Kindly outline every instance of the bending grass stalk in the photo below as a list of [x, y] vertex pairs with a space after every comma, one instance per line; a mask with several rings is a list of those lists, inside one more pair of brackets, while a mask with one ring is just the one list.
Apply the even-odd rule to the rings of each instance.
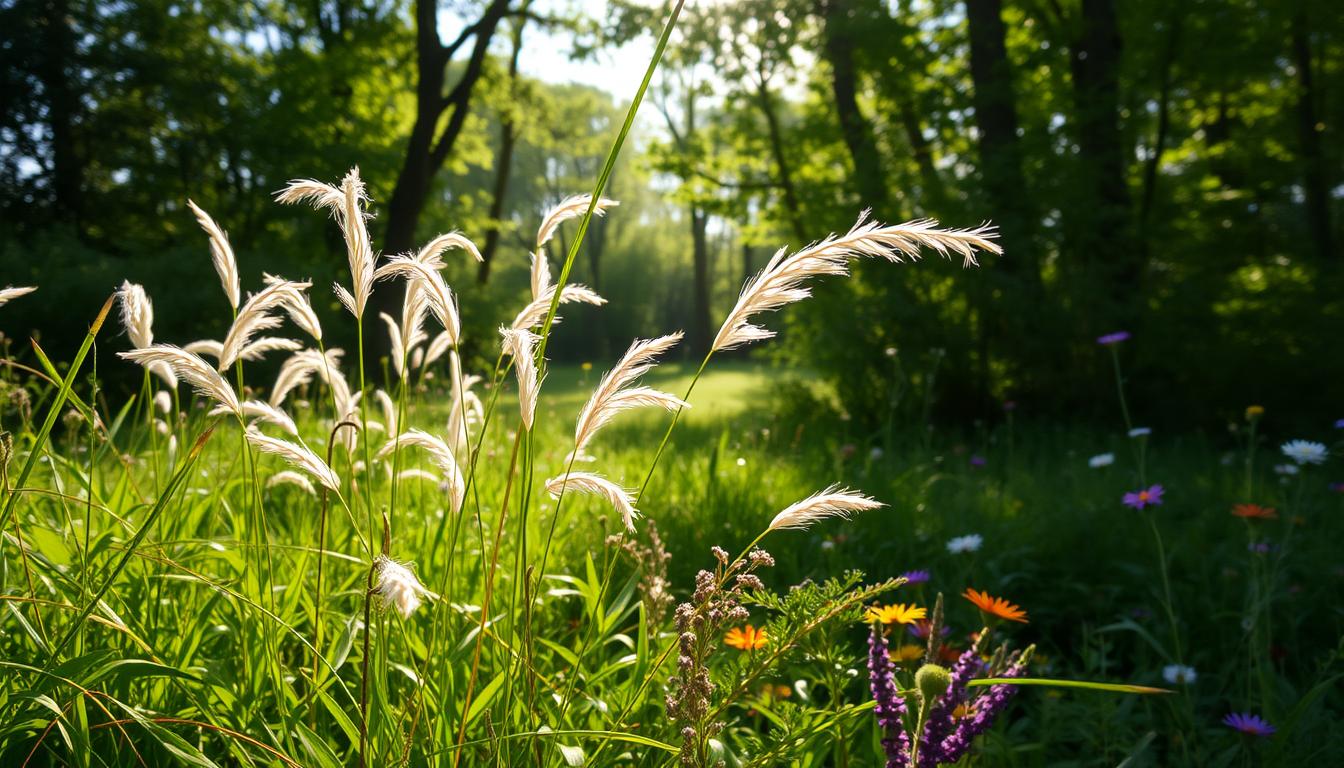
[[[482, 603], [480, 626], [475, 642], [472, 665], [463, 704], [461, 708], [462, 716], [456, 741], [459, 748], [463, 745], [467, 723], [466, 713], [470, 711], [475, 684], [478, 678], [480, 657], [488, 620], [494, 584], [494, 575], [497, 569], [502, 532], [507, 514], [520, 447], [524, 430], [520, 429], [515, 436], [499, 517], [497, 521], [490, 566], [486, 574], [485, 590]], [[454, 756], [454, 768], [458, 765], [461, 755], [460, 749]]]
[[[316, 692], [318, 685], [322, 632], [323, 573], [325, 556], [325, 541], [327, 520], [329, 505], [329, 491], [325, 485], [320, 485], [320, 512], [319, 523], [316, 583], [313, 597], [314, 603], [314, 654], [312, 683]], [[329, 467], [332, 463], [337, 431], [346, 427], [357, 429], [358, 425], [349, 421], [340, 421], [332, 428], [327, 443], [326, 461]], [[314, 720], [316, 716], [315, 710], [313, 716]]]
[[[17, 478], [13, 489], [9, 492], [2, 515], [0, 515], [0, 530], [8, 525], [8, 520], [13, 511], [20, 490], [24, 488], [28, 478], [36, 464], [65, 403], [70, 398], [73, 383], [84, 361], [116, 298], [115, 294], [108, 298], [93, 322], [71, 365], [67, 375], [61, 378], [52, 371], [54, 380], [61, 382], [58, 393], [49, 410], [26, 461]], [[35, 340], [32, 343], [40, 358], [46, 359]]]
[[135, 554], [137, 548], [177, 490], [182, 485], [214, 430], [213, 425], [200, 435], [178, 469], [170, 479], [163, 493], [143, 523], [125, 547], [122, 556], [111, 570], [103, 584], [87, 603], [60, 641], [51, 650], [48, 661], [49, 668], [55, 665], [60, 653], [79, 631], [88, 617]]

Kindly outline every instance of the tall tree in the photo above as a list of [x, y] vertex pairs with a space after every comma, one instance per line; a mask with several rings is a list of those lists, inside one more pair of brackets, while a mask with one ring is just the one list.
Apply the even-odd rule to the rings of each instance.
[[858, 104], [859, 72], [856, 64], [857, 30], [865, 20], [872, 21], [870, 4], [863, 0], [819, 0], [816, 11], [821, 20], [822, 54], [829, 66], [832, 95], [841, 134], [852, 161], [854, 186], [864, 205], [872, 208], [881, 217], [891, 217], [890, 195], [886, 184], [882, 160], [873, 136], [871, 125]]
[[[482, 260], [478, 268], [477, 282], [482, 285], [488, 282], [493, 262], [501, 240], [505, 204], [510, 180], [513, 174], [513, 157], [518, 139], [518, 128], [516, 118], [516, 98], [509, 98], [500, 115], [498, 147], [496, 152], [492, 196], [488, 214], [489, 223], [485, 241], [481, 250]], [[507, 87], [515, 97], [519, 89], [519, 62], [522, 50], [524, 28], [527, 20], [526, 9], [531, 0], [525, 0], [523, 8], [524, 13], [514, 22], [511, 35], [512, 52], [510, 57], [507, 78]]]
[[1007, 53], [1005, 28], [1002, 16], [1002, 0], [965, 0], [970, 52], [970, 70], [974, 88], [973, 101], [979, 137], [980, 170], [994, 218], [999, 225], [1001, 242], [1008, 256], [996, 266], [1000, 269], [1019, 276], [1031, 286], [1039, 285], [1040, 275], [1033, 248], [1028, 243], [1032, 228], [1033, 213], [1022, 166], [1022, 155], [1018, 133], [1018, 116], [1012, 69]]
[[[489, 0], [478, 18], [465, 26], [456, 39], [446, 45], [440, 40], [438, 0], [415, 0], [416, 48], [416, 110], [403, 164], [388, 205], [388, 220], [383, 249], [389, 253], [408, 251], [415, 246], [416, 230], [434, 178], [452, 152], [465, 125], [475, 89], [482, 76], [490, 43], [500, 23], [509, 10], [509, 0]], [[470, 51], [450, 89], [448, 77], [456, 56], [470, 42]]]

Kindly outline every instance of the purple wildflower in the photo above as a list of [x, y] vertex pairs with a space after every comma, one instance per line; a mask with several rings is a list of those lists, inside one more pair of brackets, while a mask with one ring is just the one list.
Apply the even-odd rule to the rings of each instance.
[[919, 584], [926, 583], [930, 580], [931, 576], [928, 570], [919, 569], [905, 572], [901, 576], [909, 584]]
[[969, 460], [969, 464], [973, 467], [982, 467], [986, 465], [987, 461], [984, 457], [974, 453]]
[[[968, 751], [974, 739], [987, 731], [992, 725], [996, 717], [1005, 709], [1017, 686], [1004, 684], [991, 686], [988, 691], [971, 702], [972, 712], [958, 722], [955, 731], [945, 739], [942, 748], [942, 754], [946, 762], [955, 763]], [[1008, 678], [1020, 677], [1024, 672], [1025, 668], [1024, 660], [1020, 659], [1003, 671], [999, 677]]]
[[1338, 419], [1334, 425], [1336, 429], [1344, 429], [1344, 419]]
[[1248, 551], [1255, 554], [1266, 554], [1272, 551], [1273, 545], [1267, 541], [1261, 541], [1248, 544]]
[[1123, 494], [1122, 502], [1126, 505], [1141, 510], [1150, 505], [1156, 506], [1162, 504], [1164, 491], [1163, 485], [1157, 484], [1149, 488]]
[[953, 666], [950, 673], [951, 681], [947, 690], [930, 708], [926, 716], [924, 729], [920, 736], [920, 764], [915, 768], [927, 768], [955, 761], [947, 759], [943, 742], [953, 729], [953, 712], [965, 699], [967, 683], [982, 666], [979, 656], [981, 643], [978, 639], [971, 647], [964, 651]]
[[1259, 737], [1267, 737], [1275, 733], [1277, 728], [1257, 715], [1246, 713], [1230, 713], [1222, 719], [1224, 724], [1242, 733]]
[[1129, 339], [1131, 335], [1128, 331], [1117, 331], [1101, 336], [1097, 338], [1097, 344], [1104, 346], [1111, 346], [1125, 341]]
[[910, 745], [904, 722], [907, 707], [894, 679], [894, 669], [889, 657], [888, 646], [880, 624], [875, 622], [870, 637], [870, 653], [868, 662], [871, 692], [875, 702], [874, 712], [882, 735], [881, 742], [887, 758], [886, 768], [905, 768], [909, 765]]

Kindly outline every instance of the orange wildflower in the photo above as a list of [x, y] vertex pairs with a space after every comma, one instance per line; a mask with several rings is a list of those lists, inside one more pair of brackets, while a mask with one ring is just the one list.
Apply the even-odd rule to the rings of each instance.
[[993, 597], [986, 593], [968, 587], [962, 595], [974, 604], [983, 612], [999, 618], [1022, 623], [1028, 623], [1026, 612], [1018, 606], [1000, 597]]
[[767, 644], [769, 639], [765, 629], [759, 630], [749, 624], [744, 627], [731, 629], [725, 636], [724, 643], [730, 646], [742, 650], [755, 650], [763, 647]]
[[885, 606], [873, 606], [868, 608], [865, 614], [865, 620], [869, 622], [879, 622], [883, 624], [897, 623], [902, 624], [911, 624], [916, 621], [927, 617], [927, 608], [903, 604], [894, 604]]
[[1232, 515], [1246, 519], [1278, 519], [1278, 514], [1276, 509], [1249, 503], [1235, 504], [1232, 510]]

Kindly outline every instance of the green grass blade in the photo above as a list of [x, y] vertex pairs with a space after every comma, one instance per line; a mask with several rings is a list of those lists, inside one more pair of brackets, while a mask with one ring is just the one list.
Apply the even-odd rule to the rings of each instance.
[[1170, 694], [1175, 692], [1170, 690], [1152, 687], [1126, 684], [1114, 684], [1069, 680], [1038, 678], [987, 678], [969, 681], [968, 686], [989, 686], [1001, 684], [1024, 686], [1035, 686], [1080, 689], [1093, 690], [1118, 693], [1139, 694]]

